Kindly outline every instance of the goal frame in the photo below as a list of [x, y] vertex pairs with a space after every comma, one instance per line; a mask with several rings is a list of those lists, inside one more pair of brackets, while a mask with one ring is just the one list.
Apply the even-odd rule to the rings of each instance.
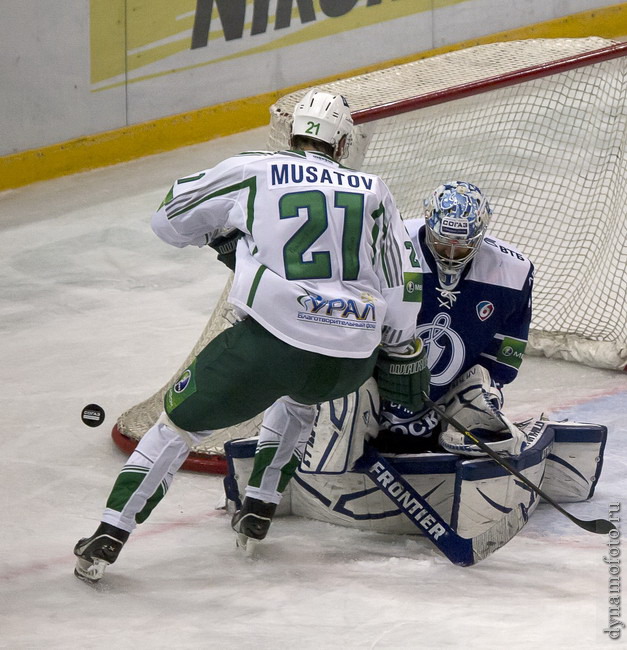
[[[356, 126], [395, 116], [408, 112], [439, 105], [529, 81], [608, 61], [617, 58], [627, 56], [627, 42], [612, 44], [601, 48], [561, 58], [541, 64], [522, 67], [510, 72], [450, 86], [445, 89], [420, 94], [404, 99], [381, 104], [365, 109], [355, 109], [352, 114]], [[227, 470], [225, 458], [221, 453], [192, 451], [183, 465], [183, 469], [214, 474], [225, 474]], [[125, 433], [120, 425], [123, 414], [110, 432], [115, 444], [126, 453], [131, 453], [138, 441]], [[150, 399], [163, 394], [189, 362], [189, 357], [173, 377], [171, 381]], [[225, 302], [230, 286], [229, 280], [222, 295], [221, 303]], [[321, 87], [325, 89], [332, 89], [336, 84], [332, 83]], [[299, 96], [305, 93], [305, 89], [291, 95]], [[190, 356], [199, 351], [198, 344]], [[270, 111], [277, 110], [276, 104]], [[533, 336], [530, 332], [530, 342]], [[217, 316], [214, 312], [212, 319]]]

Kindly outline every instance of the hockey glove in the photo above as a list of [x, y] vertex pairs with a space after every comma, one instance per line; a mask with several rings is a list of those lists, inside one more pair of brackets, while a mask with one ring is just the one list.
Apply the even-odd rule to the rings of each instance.
[[217, 259], [226, 265], [230, 270], [235, 271], [237, 241], [241, 238], [243, 233], [235, 228], [225, 231], [207, 244], [218, 252]]
[[429, 394], [430, 371], [427, 365], [426, 352], [423, 347], [422, 342], [419, 338], [414, 343], [414, 351], [407, 354], [395, 354], [380, 350], [377, 360], [374, 375], [378, 384], [379, 394], [382, 399], [397, 403], [410, 410], [416, 412], [423, 410], [425, 406], [423, 398], [423, 392]]
[[[458, 377], [443, 398], [439, 401], [447, 415], [456, 419], [458, 425], [486, 444], [495, 452], [516, 457], [529, 445], [526, 434], [506, 417], [501, 410], [503, 399], [501, 391], [492, 381], [489, 371], [484, 367], [477, 364]], [[458, 428], [450, 424], [444, 426], [439, 438], [440, 444], [447, 452], [470, 456], [484, 456], [485, 452]]]

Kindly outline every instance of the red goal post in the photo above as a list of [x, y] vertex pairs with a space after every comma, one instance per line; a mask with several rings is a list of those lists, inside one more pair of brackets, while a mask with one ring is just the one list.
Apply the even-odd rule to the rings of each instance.
[[[357, 126], [347, 166], [380, 174], [390, 186], [405, 219], [421, 216], [424, 199], [442, 182], [456, 178], [473, 182], [484, 191], [495, 211], [489, 232], [519, 247], [536, 265], [533, 318], [528, 352], [604, 368], [624, 369], [627, 364], [627, 93], [627, 43], [616, 43], [598, 38], [577, 39], [541, 39], [488, 44], [454, 52], [326, 84], [320, 87], [347, 96]], [[117, 445], [129, 451], [159, 416], [165, 390], [199, 350], [231, 321], [227, 287], [194, 349], [167, 385], [120, 416], [112, 434]], [[185, 467], [210, 472], [224, 472], [223, 445], [226, 440], [256, 435], [259, 417], [235, 427], [216, 432], [206, 444], [194, 449]], [[283, 97], [272, 107], [268, 150], [287, 148], [292, 108], [307, 89]]]

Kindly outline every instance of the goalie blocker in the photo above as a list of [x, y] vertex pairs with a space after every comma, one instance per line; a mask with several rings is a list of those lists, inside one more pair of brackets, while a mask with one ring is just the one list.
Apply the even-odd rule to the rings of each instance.
[[[290, 514], [360, 529], [395, 534], [425, 535], [456, 564], [468, 565], [482, 559], [507, 542], [523, 527], [538, 504], [538, 497], [490, 458], [467, 458], [451, 453], [385, 454], [383, 458], [390, 471], [372, 471], [372, 456], [356, 470], [354, 465], [363, 454], [365, 441], [377, 435], [378, 394], [376, 384], [370, 379], [355, 393], [321, 406], [300, 467], [277, 508], [277, 516]], [[509, 463], [558, 503], [584, 501], [592, 497], [601, 472], [607, 429], [602, 425], [534, 419], [520, 425], [529, 445]], [[224, 481], [229, 509], [239, 506], [254, 457], [256, 438], [228, 442], [225, 446], [229, 471]]]

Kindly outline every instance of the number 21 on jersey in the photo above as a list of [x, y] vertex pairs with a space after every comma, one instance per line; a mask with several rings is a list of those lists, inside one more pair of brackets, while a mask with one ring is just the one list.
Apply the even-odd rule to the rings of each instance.
[[[330, 251], [320, 251], [312, 252], [310, 261], [304, 261], [305, 254], [324, 232], [328, 227], [327, 198], [323, 192], [316, 190], [287, 193], [279, 200], [279, 214], [281, 219], [292, 218], [306, 214], [307, 220], [285, 244], [283, 251], [286, 278], [290, 280], [323, 279], [332, 277], [332, 257]], [[342, 237], [341, 278], [346, 281], [357, 280], [360, 269], [359, 256], [364, 214], [364, 196], [359, 193], [336, 191], [334, 195], [334, 207], [342, 210], [344, 218]]]

